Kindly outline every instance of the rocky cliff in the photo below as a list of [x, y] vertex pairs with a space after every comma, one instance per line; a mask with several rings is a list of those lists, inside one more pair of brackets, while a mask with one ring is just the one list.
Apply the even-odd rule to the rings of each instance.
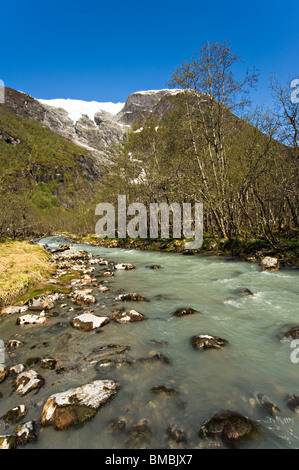
[[[46, 102], [43, 100], [38, 100], [24, 93], [14, 90], [10, 88], [6, 88], [5, 101], [4, 107], [15, 114], [34, 120], [47, 127], [58, 134], [78, 145], [92, 152], [100, 164], [105, 158], [105, 151], [111, 144], [119, 142], [123, 139], [130, 128], [135, 122], [142, 122], [151, 116], [156, 119], [160, 119], [167, 114], [173, 105], [175, 96], [181, 91], [168, 89], [137, 92], [130, 94], [122, 109], [116, 113], [112, 113], [105, 110], [100, 110], [91, 115], [83, 114], [79, 115], [78, 119], [72, 119], [67, 107], [62, 108], [64, 100], [50, 100]], [[61, 101], [62, 104], [56, 104]]]

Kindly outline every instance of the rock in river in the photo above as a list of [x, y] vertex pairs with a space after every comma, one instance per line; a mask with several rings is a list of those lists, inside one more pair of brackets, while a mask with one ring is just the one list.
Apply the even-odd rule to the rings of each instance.
[[95, 315], [89, 313], [85, 313], [83, 314], [78, 316], [74, 318], [70, 321], [71, 324], [74, 328], [83, 330], [88, 331], [99, 328], [105, 325], [110, 321], [108, 317], [99, 317]]
[[194, 349], [199, 350], [204, 350], [213, 348], [220, 349], [225, 346], [228, 342], [227, 340], [220, 338], [216, 336], [208, 335], [203, 334], [205, 335], [200, 334], [200, 335], [193, 336], [191, 339], [191, 343]]
[[92, 289], [84, 289], [82, 290], [77, 290], [71, 294], [71, 298], [73, 302], [80, 306], [83, 306], [96, 303], [96, 299], [92, 294]]
[[279, 259], [275, 257], [266, 256], [265, 258], [262, 258], [260, 264], [262, 268], [262, 270], [267, 271], [276, 271], [280, 269], [280, 266]]
[[122, 323], [129, 323], [146, 320], [146, 316], [134, 310], [130, 310], [132, 311], [124, 312], [120, 312], [113, 315], [112, 318], [115, 322]]
[[127, 270], [136, 269], [134, 265], [127, 263], [119, 263], [115, 265], [114, 264], [114, 269], [119, 270]]
[[44, 407], [41, 418], [41, 424], [44, 426], [53, 426], [59, 430], [65, 430], [72, 426], [86, 421], [94, 417], [100, 407], [108, 402], [117, 392], [119, 384], [110, 380], [98, 380], [80, 387], [69, 390], [65, 392], [55, 394], [49, 397]]
[[116, 297], [115, 300], [120, 301], [136, 301], [147, 302], [148, 300], [141, 295], [137, 293], [130, 293], [126, 294], [121, 294]]
[[41, 388], [45, 383], [45, 382], [44, 378], [35, 371], [33, 370], [28, 370], [18, 375], [16, 379], [16, 392], [21, 395], [23, 396], [27, 394], [33, 390]]
[[299, 397], [292, 393], [288, 395], [287, 400], [287, 404], [290, 409], [296, 413], [299, 413]]
[[24, 405], [20, 405], [10, 410], [4, 415], [2, 419], [7, 423], [12, 424], [14, 424], [21, 420], [27, 413], [27, 410], [25, 406]]
[[178, 317], [185, 316], [193, 314], [198, 313], [197, 311], [192, 308], [186, 307], [188, 308], [180, 308], [176, 310], [172, 315]]
[[253, 438], [256, 438], [258, 434], [258, 429], [256, 424], [248, 418], [243, 416], [239, 413], [225, 410], [216, 414], [211, 418], [200, 428], [199, 435], [200, 438], [213, 438], [217, 437], [221, 438], [224, 443], [232, 447], [237, 446], [241, 440]]

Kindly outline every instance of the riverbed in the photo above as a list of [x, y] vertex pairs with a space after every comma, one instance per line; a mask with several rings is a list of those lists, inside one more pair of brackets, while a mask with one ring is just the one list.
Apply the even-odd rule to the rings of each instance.
[[[51, 317], [48, 325], [16, 325], [16, 316], [0, 318], [0, 338], [5, 341], [14, 338], [25, 342], [24, 347], [7, 356], [8, 365], [25, 362], [29, 359], [56, 355], [77, 366], [58, 376], [55, 370], [40, 372], [47, 382], [35, 396], [33, 392], [22, 398], [13, 393], [10, 379], [0, 385], [0, 417], [12, 407], [24, 403], [29, 409], [26, 419], [39, 420], [44, 403], [51, 394], [82, 385], [98, 378], [114, 379], [121, 385], [117, 395], [110, 403], [101, 408], [95, 418], [83, 425], [64, 431], [47, 428], [39, 429], [37, 440], [27, 445], [27, 448], [84, 448], [121, 449], [130, 447], [130, 429], [142, 419], [147, 419], [150, 424], [151, 435], [143, 447], [156, 449], [220, 447], [224, 444], [203, 441], [198, 436], [199, 429], [207, 419], [222, 410], [236, 411], [257, 422], [261, 431], [258, 439], [241, 444], [246, 448], [298, 448], [299, 418], [286, 404], [286, 396], [290, 393], [299, 394], [298, 374], [299, 364], [291, 362], [291, 341], [280, 340], [279, 334], [284, 326], [299, 324], [299, 295], [298, 290], [299, 270], [286, 268], [276, 272], [263, 272], [258, 265], [242, 261], [202, 255], [185, 256], [181, 254], [106, 248], [73, 244], [71, 248], [86, 250], [96, 258], [103, 257], [109, 261], [131, 263], [136, 269], [115, 272], [113, 277], [105, 279], [104, 285], [111, 289], [104, 294], [92, 289], [98, 301], [92, 308], [95, 315], [110, 316], [120, 305], [114, 299], [120, 293], [138, 292], [150, 302], [126, 302], [126, 310], [135, 309], [147, 317], [147, 321], [125, 324], [111, 322], [103, 327], [100, 332], [75, 330], [69, 323], [77, 312], [69, 311], [73, 303], [68, 299], [59, 301], [54, 309], [58, 315]], [[128, 346], [125, 357], [127, 361], [122, 367], [104, 370], [98, 367], [98, 357], [92, 357], [94, 350], [109, 344]], [[190, 339], [197, 334], [216, 335], [228, 341], [226, 348], [197, 351], [192, 347]], [[256, 393], [264, 393], [281, 410], [275, 417], [271, 416], [256, 401]], [[166, 429], [175, 424], [184, 430], [187, 439], [179, 444], [169, 440]], [[181, 307], [192, 307], [197, 313], [183, 317], [174, 317], [172, 312]], [[63, 240], [49, 237], [39, 242], [55, 249]], [[175, 390], [175, 394], [153, 393], [153, 387], [162, 386]], [[121, 418], [127, 425], [117, 431], [110, 425]], [[159, 354], [167, 360], [149, 361], [139, 359], [152, 357]], [[104, 266], [96, 266], [94, 275], [100, 275]], [[149, 269], [148, 265], [160, 265], [162, 269]], [[0, 423], [1, 435], [6, 430]]]

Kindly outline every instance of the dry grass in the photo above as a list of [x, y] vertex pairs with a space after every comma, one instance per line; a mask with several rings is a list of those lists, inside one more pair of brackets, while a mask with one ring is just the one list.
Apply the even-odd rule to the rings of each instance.
[[36, 284], [45, 281], [53, 271], [53, 267], [49, 264], [49, 257], [46, 251], [38, 245], [34, 245], [27, 242], [13, 241], [10, 242], [0, 243], [0, 306], [6, 305], [19, 295], [23, 293]]

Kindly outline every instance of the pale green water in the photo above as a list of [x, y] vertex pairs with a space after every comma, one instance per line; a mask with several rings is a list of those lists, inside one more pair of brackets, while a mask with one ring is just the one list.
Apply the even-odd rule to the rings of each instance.
[[[47, 448], [88, 448], [119, 449], [127, 447], [128, 432], [113, 436], [106, 427], [112, 420], [125, 415], [129, 428], [142, 418], [149, 418], [152, 429], [152, 438], [147, 448], [168, 448], [165, 432], [169, 425], [178, 424], [188, 433], [189, 439], [184, 448], [196, 448], [204, 445], [197, 436], [200, 426], [215, 413], [223, 409], [238, 411], [261, 424], [261, 435], [258, 441], [247, 443], [244, 447], [263, 448], [298, 448], [299, 417], [286, 407], [285, 398], [288, 393], [299, 394], [299, 365], [291, 362], [290, 342], [280, 342], [277, 336], [285, 324], [299, 324], [298, 293], [299, 270], [287, 269], [272, 273], [263, 273], [257, 265], [215, 257], [196, 256], [75, 245], [75, 247], [116, 262], [130, 262], [136, 266], [137, 270], [116, 272], [114, 277], [107, 280], [111, 290], [106, 294], [97, 294], [98, 302], [95, 307], [95, 314], [109, 315], [119, 304], [111, 305], [117, 290], [121, 288], [126, 292], [137, 292], [149, 299], [148, 303], [125, 303], [126, 310], [133, 308], [147, 315], [147, 321], [125, 325], [112, 322], [104, 327], [101, 334], [81, 332], [73, 329], [68, 322], [77, 313], [55, 308], [60, 316], [51, 319], [51, 326], [15, 326], [16, 317], [0, 319], [0, 338], [6, 341], [17, 333], [27, 344], [8, 360], [10, 365], [25, 361], [29, 357], [50, 355], [59, 337], [66, 333], [72, 334], [62, 353], [74, 363], [78, 358], [88, 356], [95, 347], [111, 343], [131, 346], [130, 357], [137, 358], [146, 356], [152, 351], [160, 352], [170, 358], [172, 363], [135, 364], [99, 375], [94, 366], [83, 360], [78, 369], [58, 376], [54, 371], [38, 371], [46, 378], [46, 384], [36, 396], [32, 393], [23, 399], [11, 393], [12, 381], [7, 379], [0, 387], [3, 397], [0, 401], [0, 416], [14, 406], [24, 403], [30, 408], [26, 420], [40, 418], [42, 407], [50, 394], [79, 386], [97, 378], [116, 379], [121, 385], [117, 397], [109, 404], [102, 408], [94, 419], [80, 427], [61, 432], [48, 428], [40, 431], [37, 442], [26, 447]], [[210, 334], [219, 336], [229, 341], [229, 345], [222, 350], [212, 350], [201, 353], [192, 349], [190, 338], [196, 334]], [[282, 410], [275, 420], [258, 406], [253, 407], [251, 400], [256, 392], [263, 392]], [[162, 384], [177, 389], [180, 393], [175, 398], [152, 394], [151, 387]], [[179, 307], [191, 307], [202, 312], [189, 317], [173, 318], [171, 313]], [[255, 296], [244, 298], [234, 292], [239, 288], [249, 288]], [[160, 264], [164, 269], [150, 270], [145, 267], [151, 264]], [[150, 342], [154, 339], [168, 342], [165, 347]], [[44, 239], [42, 243], [49, 243], [52, 239]], [[0, 434], [5, 433], [1, 423]]]

